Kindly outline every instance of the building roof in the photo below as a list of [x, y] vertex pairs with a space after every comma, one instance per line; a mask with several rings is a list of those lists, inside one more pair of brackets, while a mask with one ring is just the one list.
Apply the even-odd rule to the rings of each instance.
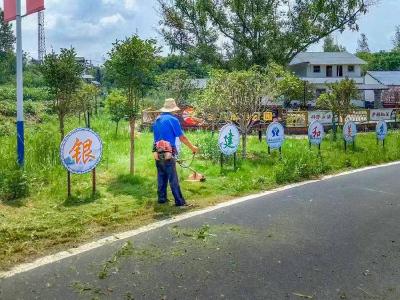
[[368, 71], [367, 73], [376, 80], [380, 83], [385, 85], [392, 86], [400, 86], [400, 71]]
[[289, 65], [305, 64], [320, 65], [335, 65], [339, 64], [350, 65], [362, 65], [367, 63], [353, 54], [346, 52], [301, 52], [297, 56], [293, 58]]

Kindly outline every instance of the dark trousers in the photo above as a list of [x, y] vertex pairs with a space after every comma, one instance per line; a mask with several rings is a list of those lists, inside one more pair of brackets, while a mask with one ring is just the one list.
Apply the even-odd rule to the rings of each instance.
[[166, 161], [156, 161], [156, 164], [158, 176], [158, 202], [163, 203], [167, 202], [167, 187], [169, 182], [173, 196], [174, 196], [176, 206], [181, 206], [185, 204], [185, 200], [184, 199], [180, 188], [179, 181], [176, 169], [176, 163], [174, 159]]

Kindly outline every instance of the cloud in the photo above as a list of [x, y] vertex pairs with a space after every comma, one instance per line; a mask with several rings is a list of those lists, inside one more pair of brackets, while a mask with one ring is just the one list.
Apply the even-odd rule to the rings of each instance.
[[126, 21], [124, 17], [120, 14], [118, 13], [113, 15], [104, 17], [100, 19], [99, 24], [105, 27], [105, 26], [117, 24], [117, 23], [121, 23]]

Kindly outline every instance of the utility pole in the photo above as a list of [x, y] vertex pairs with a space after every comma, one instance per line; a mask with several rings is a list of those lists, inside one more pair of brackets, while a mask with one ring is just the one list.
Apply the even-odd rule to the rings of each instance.
[[16, 41], [17, 39], [16, 56], [17, 67], [16, 74], [17, 98], [17, 145], [18, 163], [20, 167], [24, 166], [25, 155], [24, 144], [24, 121], [23, 98], [23, 64], [22, 41], [22, 32], [21, 23], [22, 19], [21, 12], [21, 0], [16, 0]]
[[44, 18], [44, 11], [39, 11], [38, 14], [38, 59], [39, 63], [42, 63], [46, 54], [45, 34], [44, 27], [45, 29]]

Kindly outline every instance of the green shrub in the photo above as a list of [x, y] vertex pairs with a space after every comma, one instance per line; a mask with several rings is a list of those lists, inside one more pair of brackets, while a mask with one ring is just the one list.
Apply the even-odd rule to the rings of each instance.
[[28, 179], [25, 172], [22, 169], [17, 168], [7, 171], [2, 170], [0, 174], [0, 200], [5, 201], [11, 201], [20, 199], [26, 197], [29, 193], [29, 188]]
[[197, 146], [201, 149], [201, 156], [203, 159], [210, 160], [218, 161], [220, 158], [220, 150], [218, 146], [218, 136], [217, 134], [213, 136], [209, 133], [205, 133], [207, 134], [203, 134], [195, 141], [194, 141]]

